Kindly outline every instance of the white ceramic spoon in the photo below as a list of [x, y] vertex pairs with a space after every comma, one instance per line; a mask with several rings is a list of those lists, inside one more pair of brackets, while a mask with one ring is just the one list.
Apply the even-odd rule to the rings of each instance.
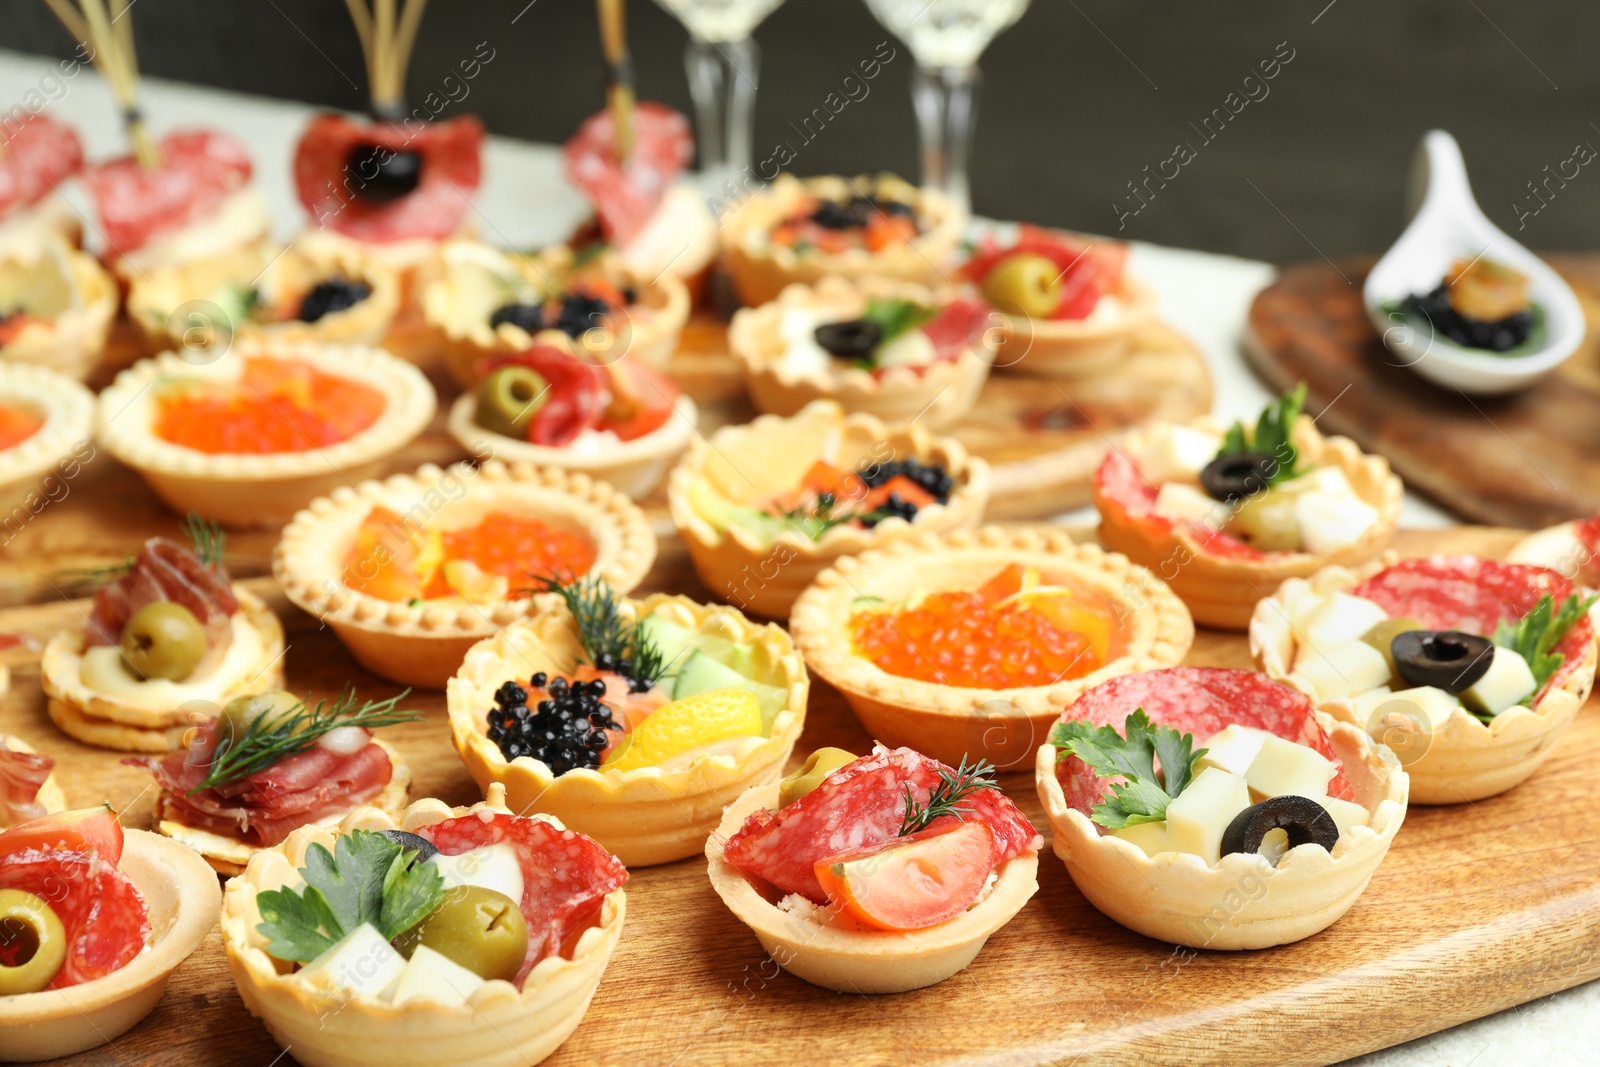
[[[1366, 279], [1363, 295], [1369, 317], [1398, 363], [1439, 384], [1473, 394], [1499, 394], [1525, 388], [1569, 358], [1585, 335], [1585, 315], [1570, 287], [1545, 263], [1490, 222], [1474, 200], [1459, 146], [1451, 134], [1438, 129], [1427, 132], [1418, 148], [1411, 175], [1411, 202], [1416, 212], [1399, 240], [1376, 264]], [[1519, 271], [1530, 279], [1530, 298], [1544, 309], [1545, 341], [1539, 349], [1515, 357], [1459, 347], [1424, 324], [1414, 329], [1410, 318], [1383, 307], [1410, 295], [1427, 293], [1439, 285], [1454, 261], [1481, 256]]]

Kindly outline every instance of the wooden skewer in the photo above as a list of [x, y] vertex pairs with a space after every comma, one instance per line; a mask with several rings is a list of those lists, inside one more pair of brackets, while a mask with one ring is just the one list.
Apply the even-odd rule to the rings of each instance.
[[86, 0], [78, 0], [77, 8], [67, 0], [45, 0], [47, 5], [74, 38], [94, 48], [93, 60], [123, 111], [124, 123], [135, 158], [143, 168], [160, 167], [159, 153], [144, 123], [139, 104], [138, 73], [131, 19], [131, 0], [108, 0]]
[[406, 74], [425, 6], [427, 0], [397, 0], [370, 0], [349, 0], [345, 0], [362, 46], [368, 76], [372, 110], [375, 116], [391, 118], [403, 113]]
[[608, 106], [613, 116], [617, 161], [625, 164], [633, 145], [632, 111], [635, 98], [632, 68], [626, 42], [625, 11], [623, 0], [597, 0], [602, 45], [610, 75], [607, 86]]

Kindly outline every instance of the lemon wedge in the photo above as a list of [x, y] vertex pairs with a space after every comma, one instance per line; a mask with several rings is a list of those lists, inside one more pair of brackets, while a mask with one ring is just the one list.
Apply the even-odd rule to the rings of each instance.
[[657, 765], [691, 750], [735, 738], [759, 735], [763, 726], [759, 699], [754, 692], [734, 687], [712, 690], [663, 705], [642, 721], [615, 751], [616, 756], [605, 763], [602, 769], [622, 771]]

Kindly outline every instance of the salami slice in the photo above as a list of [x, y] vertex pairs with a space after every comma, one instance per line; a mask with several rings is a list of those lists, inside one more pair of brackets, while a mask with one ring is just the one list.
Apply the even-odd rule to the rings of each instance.
[[84, 160], [82, 145], [75, 131], [41, 113], [8, 120], [0, 124], [0, 220], [14, 211], [31, 206], [56, 190], [60, 183], [82, 169]]
[[1119, 242], [1095, 241], [1061, 232], [1024, 224], [1019, 227], [1016, 240], [1008, 245], [991, 235], [985, 239], [962, 270], [964, 277], [979, 282], [1003, 260], [1018, 254], [1038, 255], [1051, 260], [1059, 270], [1062, 287], [1061, 299], [1049, 318], [1060, 320], [1082, 320], [1090, 314], [1102, 296], [1114, 290], [1120, 280], [1127, 255], [1127, 246]]
[[248, 184], [253, 167], [243, 144], [226, 134], [211, 130], [187, 130], [170, 133], [159, 142], [160, 168], [144, 168], [130, 155], [88, 167], [84, 177], [97, 207], [106, 241], [113, 253], [124, 255], [141, 247], [154, 238], [207, 218], [227, 196]]
[[[1226, 668], [1180, 667], [1120, 676], [1087, 691], [1063, 713], [1062, 720], [1081, 720], [1122, 730], [1127, 717], [1141, 707], [1150, 720], [1193, 735], [1195, 747], [1231, 723], [1262, 730], [1310, 747], [1340, 765], [1327, 737], [1314, 719], [1313, 706], [1308, 697], [1259, 673]], [[1068, 754], [1058, 761], [1056, 771], [1069, 805], [1088, 815], [1110, 789], [1113, 779], [1102, 778], [1075, 756]], [[1329, 796], [1351, 800], [1351, 789], [1341, 765], [1329, 787]]]
[[131, 881], [114, 867], [103, 862], [93, 851], [23, 849], [0, 857], [0, 889], [17, 889], [45, 899], [60, 920], [67, 936], [68, 950], [63, 966], [48, 988], [66, 988], [107, 976], [129, 963], [149, 942], [151, 930], [146, 902]]
[[[949, 302], [920, 327], [932, 342], [936, 360], [957, 360], [969, 352], [984, 352], [983, 335], [992, 324], [989, 305], [973, 300], [958, 299]], [[874, 375], [881, 376], [884, 371], [880, 369]]]
[[1575, 538], [1582, 550], [1578, 555], [1577, 578], [1584, 583], [1592, 587], [1600, 584], [1600, 516], [1579, 521], [1574, 524], [1574, 532]]
[[[908, 788], [916, 803], [926, 803], [929, 792], [951, 768], [908, 748], [878, 751], [830, 774], [819, 787], [780, 811], [758, 811], [725, 843], [724, 856], [749, 877], [759, 878], [784, 893], [797, 893], [821, 905], [828, 900], [813, 871], [814, 863], [849, 849], [881, 844], [899, 836]], [[1040, 848], [1042, 840], [1028, 820], [1005, 795], [996, 789], [976, 791], [961, 802], [969, 811], [965, 819], [981, 819], [995, 834], [997, 866], [1027, 850]], [[954, 825], [955, 816], [934, 821], [932, 827]]]
[[639, 102], [632, 109], [633, 148], [625, 164], [617, 163], [615, 124], [609, 108], [589, 117], [562, 149], [566, 178], [586, 195], [597, 212], [603, 234], [615, 245], [624, 246], [643, 230], [678, 176], [693, 158], [693, 137], [686, 117], [661, 103]]
[[[1574, 583], [1554, 570], [1529, 564], [1499, 562], [1472, 556], [1437, 556], [1406, 560], [1382, 570], [1352, 590], [1352, 594], [1373, 600], [1393, 617], [1413, 617], [1429, 630], [1457, 630], [1491, 637], [1500, 620], [1514, 621], [1526, 614], [1548, 593], [1558, 606], [1576, 591]], [[1559, 684], [1579, 662], [1595, 631], [1586, 617], [1575, 624], [1554, 648], [1566, 658], [1546, 686]]]
[[[1153, 510], [1159, 489], [1144, 478], [1130, 456], [1120, 448], [1111, 448], [1096, 471], [1094, 493], [1096, 506], [1103, 512], [1110, 507], [1118, 509], [1143, 528], [1152, 541], [1162, 540], [1172, 535], [1178, 525], [1173, 520], [1154, 514]], [[1206, 555], [1237, 559], [1262, 559], [1264, 553], [1227, 533], [1206, 528], [1194, 523], [1183, 522], [1183, 531]]]
[[626, 883], [629, 875], [620, 862], [593, 840], [574, 831], [557, 829], [548, 822], [485, 810], [420, 829], [416, 833], [432, 842], [444, 855], [455, 855], [500, 842], [513, 843], [519, 856], [524, 880], [522, 908], [529, 932], [528, 954], [515, 982], [519, 988], [536, 963], [550, 955], [570, 955], [581, 933], [597, 922], [603, 898]]
[[[296, 147], [293, 165], [294, 182], [301, 202], [317, 224], [361, 241], [388, 243], [417, 238], [442, 239], [458, 231], [482, 179], [481, 151], [485, 133], [482, 123], [471, 115], [435, 123], [358, 123], [341, 114], [326, 113], [314, 117]], [[404, 195], [386, 202], [361, 198], [360, 191], [367, 182], [351, 160], [352, 151], [371, 146], [397, 153], [410, 151], [421, 157], [417, 187]]]

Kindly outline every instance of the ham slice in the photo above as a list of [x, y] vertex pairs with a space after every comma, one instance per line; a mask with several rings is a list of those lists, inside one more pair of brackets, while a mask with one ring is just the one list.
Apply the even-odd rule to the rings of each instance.
[[45, 815], [46, 811], [38, 802], [38, 793], [53, 769], [55, 761], [51, 757], [12, 750], [4, 740], [0, 738], [0, 825], [14, 825]]
[[207, 567], [189, 546], [164, 537], [147, 540], [131, 571], [98, 590], [84, 638], [88, 646], [113, 645], [121, 642], [124, 625], [138, 610], [155, 601], [170, 600], [188, 609], [205, 627], [208, 651], [194, 670], [194, 676], [202, 676], [224, 659], [232, 640], [231, 616], [239, 609], [226, 572], [220, 567]]

